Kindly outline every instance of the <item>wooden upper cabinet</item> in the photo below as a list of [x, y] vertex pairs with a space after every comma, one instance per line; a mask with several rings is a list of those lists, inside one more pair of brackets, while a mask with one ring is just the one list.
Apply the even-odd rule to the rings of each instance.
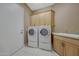
[[49, 25], [54, 24], [54, 20], [53, 22], [54, 18], [53, 19], [54, 15], [54, 12], [50, 11], [46, 11], [48, 12], [43, 12], [36, 14], [32, 15], [32, 19], [31, 20], [33, 26], [34, 24], [37, 25]]
[[40, 24], [41, 24], [44, 25], [42, 24], [49, 25], [51, 24], [51, 12], [44, 12], [46, 13], [41, 13], [40, 16]]
[[45, 17], [44, 13], [40, 13], [39, 16], [40, 20], [39, 18], [40, 24], [40, 25], [44, 25], [45, 24], [44, 17]]
[[45, 14], [45, 23], [48, 25], [52, 24], [51, 23], [51, 19], [52, 21], [51, 16], [52, 18], [51, 13], [52, 12], [49, 12]]
[[31, 19], [31, 24], [34, 25], [39, 25], [39, 15], [33, 15]]

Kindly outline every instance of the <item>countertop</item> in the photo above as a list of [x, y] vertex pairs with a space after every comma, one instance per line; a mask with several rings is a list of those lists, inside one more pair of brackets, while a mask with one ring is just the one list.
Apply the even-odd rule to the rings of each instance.
[[54, 33], [52, 32], [53, 35], [56, 35], [66, 37], [77, 39], [79, 39], [79, 35], [75, 34], [71, 34], [65, 33]]

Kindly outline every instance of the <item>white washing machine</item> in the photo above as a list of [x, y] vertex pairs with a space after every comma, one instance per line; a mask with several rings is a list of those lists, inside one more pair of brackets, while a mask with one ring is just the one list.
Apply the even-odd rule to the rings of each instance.
[[38, 46], [38, 26], [32, 26], [28, 27], [28, 46], [37, 48]]
[[46, 26], [48, 25], [43, 25], [39, 27], [39, 48], [41, 48], [47, 50], [52, 50], [51, 43], [51, 26], [50, 25]]

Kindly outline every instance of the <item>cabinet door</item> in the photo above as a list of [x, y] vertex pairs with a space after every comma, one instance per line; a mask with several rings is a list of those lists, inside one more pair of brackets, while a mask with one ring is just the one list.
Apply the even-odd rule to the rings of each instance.
[[51, 12], [44, 12], [46, 13], [42, 13], [38, 14], [40, 15], [40, 24], [43, 25], [51, 25]]
[[34, 17], [35, 19], [34, 14], [31, 18], [31, 25], [34, 25]]
[[55, 51], [61, 55], [63, 55], [63, 51], [62, 40], [58, 39], [59, 38], [54, 38], [54, 42], [53, 40], [54, 45], [53, 43]]
[[45, 24], [50, 25], [51, 25], [51, 12], [47, 12], [45, 13], [44, 14], [44, 20]]
[[79, 56], [79, 47], [76, 46], [76, 45], [69, 43], [65, 42], [64, 55], [67, 56]]
[[45, 16], [44, 13], [40, 13], [39, 15], [40, 19], [39, 23], [40, 21], [40, 25], [44, 25], [45, 24], [44, 17]]
[[37, 14], [38, 15], [33, 15], [31, 21], [32, 25], [39, 25], [39, 15]]

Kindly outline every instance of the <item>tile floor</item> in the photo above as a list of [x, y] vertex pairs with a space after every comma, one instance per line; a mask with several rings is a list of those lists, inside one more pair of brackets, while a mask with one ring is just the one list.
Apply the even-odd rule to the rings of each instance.
[[14, 54], [13, 56], [58, 56], [58, 54], [53, 51], [49, 52], [51, 51], [48, 51], [37, 48], [25, 47], [23, 48]]

